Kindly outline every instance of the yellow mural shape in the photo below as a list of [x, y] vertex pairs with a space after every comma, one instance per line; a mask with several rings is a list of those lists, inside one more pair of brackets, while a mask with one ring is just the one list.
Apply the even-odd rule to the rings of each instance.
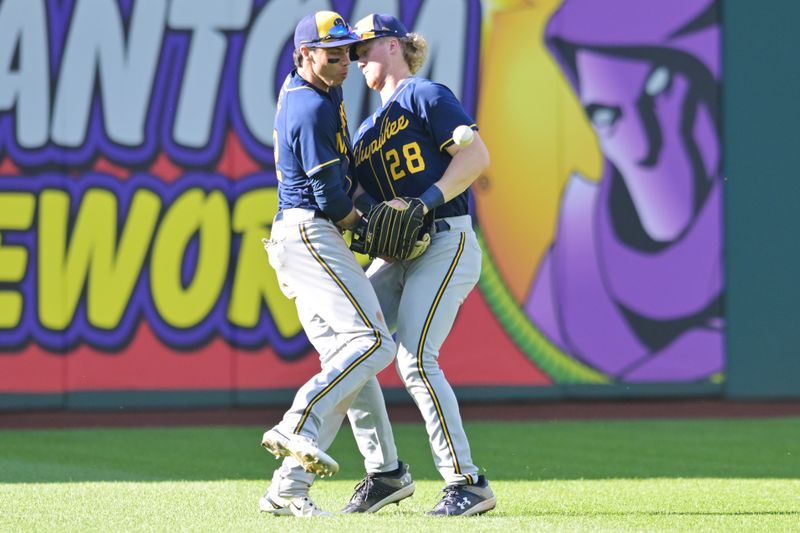
[[[33, 221], [35, 206], [35, 197], [29, 193], [8, 193], [0, 196], [0, 282], [18, 282], [24, 277], [28, 260], [28, 252], [24, 247], [3, 245], [2, 236], [2, 230], [25, 230], [29, 228]], [[0, 291], [0, 328], [12, 328], [17, 326], [20, 322], [23, 306], [23, 299], [21, 294], [16, 291]]]
[[512, 295], [519, 304], [524, 299], [542, 256], [552, 239], [562, 190], [567, 178], [573, 171], [598, 180], [602, 166], [602, 158], [596, 138], [575, 95], [545, 47], [543, 36], [546, 23], [561, 1], [556, 0], [526, 1], [494, 0], [485, 3], [480, 98], [477, 114], [481, 135], [491, 153], [491, 165], [487, 175], [479, 179], [474, 186], [477, 216], [490, 253]]

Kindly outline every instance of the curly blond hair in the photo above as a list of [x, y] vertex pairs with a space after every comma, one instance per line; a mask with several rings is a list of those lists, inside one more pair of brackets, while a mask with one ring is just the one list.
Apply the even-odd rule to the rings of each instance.
[[411, 73], [414, 74], [421, 68], [427, 58], [428, 50], [428, 44], [424, 37], [417, 33], [409, 33], [404, 37], [400, 38], [399, 40], [403, 48], [403, 55]]

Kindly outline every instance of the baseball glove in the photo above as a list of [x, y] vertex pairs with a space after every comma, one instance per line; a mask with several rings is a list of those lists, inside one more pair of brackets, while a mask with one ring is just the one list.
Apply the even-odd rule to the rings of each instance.
[[423, 214], [424, 204], [418, 198], [400, 197], [406, 206], [401, 209], [396, 208], [385, 202], [379, 203], [373, 206], [365, 217], [360, 220], [353, 232], [351, 247], [353, 251], [375, 257], [389, 258], [399, 260], [410, 260], [420, 256], [427, 248], [430, 243], [430, 235], [426, 228], [426, 221]]

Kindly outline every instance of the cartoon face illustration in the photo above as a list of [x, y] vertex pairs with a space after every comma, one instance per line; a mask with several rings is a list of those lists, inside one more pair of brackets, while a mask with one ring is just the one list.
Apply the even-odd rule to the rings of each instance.
[[716, 92], [709, 80], [692, 80], [688, 58], [662, 56], [648, 57], [647, 50], [627, 50], [640, 58], [588, 49], [579, 49], [575, 55], [576, 74], [580, 81], [579, 98], [596, 133], [603, 153], [621, 176], [646, 236], [656, 242], [670, 242], [680, 237], [692, 220], [697, 206], [703, 202], [719, 163], [719, 141], [712, 114], [716, 104]]
[[633, 0], [565, 0], [547, 24], [545, 39], [550, 52], [573, 89], [595, 134], [605, 163], [599, 180], [589, 180], [577, 172], [569, 178], [562, 193], [554, 239], [542, 260], [523, 306], [532, 323], [564, 353], [619, 381], [680, 381], [710, 378], [722, 370], [724, 357], [721, 299], [723, 293], [720, 152], [718, 125], [719, 63], [719, 17], [713, 0], [682, 0], [644, 5]]

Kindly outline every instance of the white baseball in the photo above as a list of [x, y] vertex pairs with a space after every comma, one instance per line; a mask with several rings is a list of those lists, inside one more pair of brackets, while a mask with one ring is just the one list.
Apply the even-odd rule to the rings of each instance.
[[452, 137], [455, 143], [460, 146], [467, 146], [473, 142], [474, 138], [474, 132], [469, 126], [465, 125], [460, 125], [454, 129]]

